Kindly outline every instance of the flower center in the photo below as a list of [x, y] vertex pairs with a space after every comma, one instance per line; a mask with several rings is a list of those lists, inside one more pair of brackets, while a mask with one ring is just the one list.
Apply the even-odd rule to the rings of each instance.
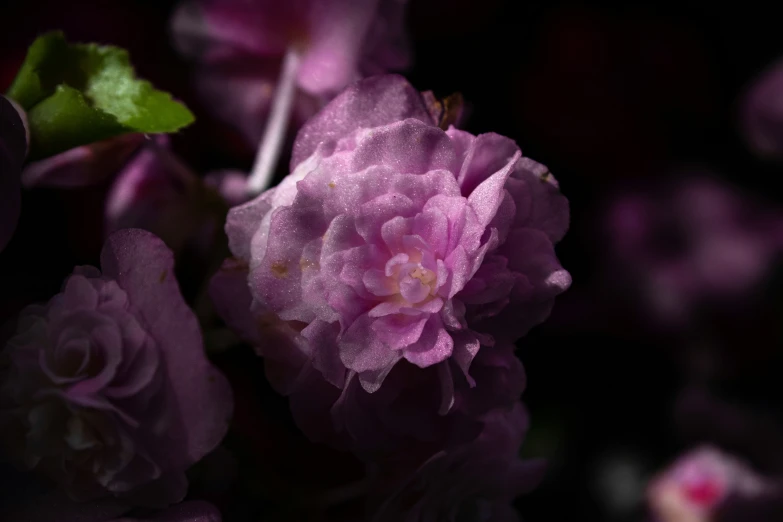
[[433, 285], [436, 281], [436, 276], [434, 272], [423, 267], [424, 266], [419, 265], [412, 270], [409, 274], [411, 278], [418, 279], [424, 285], [429, 286], [431, 291], [434, 290]]
[[712, 506], [722, 497], [723, 491], [722, 485], [715, 479], [708, 477], [699, 477], [688, 480], [682, 485], [682, 489], [685, 496], [688, 500], [694, 504], [705, 507]]

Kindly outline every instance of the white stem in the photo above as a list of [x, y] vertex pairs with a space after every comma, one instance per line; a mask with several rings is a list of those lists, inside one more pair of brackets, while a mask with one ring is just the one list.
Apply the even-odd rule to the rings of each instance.
[[286, 53], [266, 126], [247, 185], [247, 190], [251, 196], [257, 195], [267, 188], [271, 182], [284, 140], [286, 133], [296, 92], [296, 80], [301, 56], [292, 48]]

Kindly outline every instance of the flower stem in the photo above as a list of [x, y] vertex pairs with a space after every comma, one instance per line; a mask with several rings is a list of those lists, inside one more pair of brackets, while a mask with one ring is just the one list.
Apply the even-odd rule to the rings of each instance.
[[285, 55], [276, 91], [272, 102], [270, 114], [266, 126], [247, 185], [247, 190], [251, 196], [256, 196], [268, 187], [273, 177], [274, 171], [286, 133], [296, 92], [296, 80], [301, 56], [291, 47]]

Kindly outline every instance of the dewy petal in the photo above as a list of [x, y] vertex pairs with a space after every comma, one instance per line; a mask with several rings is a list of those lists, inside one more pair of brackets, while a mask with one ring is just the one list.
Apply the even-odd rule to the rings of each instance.
[[397, 290], [394, 285], [391, 278], [388, 277], [384, 271], [377, 269], [370, 269], [363, 273], [362, 280], [367, 291], [377, 296], [389, 296], [395, 294]]
[[430, 288], [419, 279], [406, 275], [399, 281], [400, 294], [408, 303], [415, 304], [424, 300], [430, 294]]
[[359, 373], [370, 371], [384, 371], [390, 365], [399, 360], [400, 356], [393, 350], [374, 336], [372, 328], [375, 320], [366, 315], [357, 319], [342, 336], [340, 344], [340, 357], [346, 367]]
[[[456, 164], [456, 157], [453, 145], [445, 132], [417, 119], [407, 119], [377, 128], [361, 131], [358, 136], [356, 148], [352, 155], [352, 169], [358, 171], [373, 165], [382, 165], [391, 166], [397, 172], [408, 174], [424, 174], [431, 171], [444, 170], [453, 171]], [[410, 146], [416, 144], [415, 148]]]
[[317, 240], [326, 232], [328, 225], [317, 207], [290, 207], [277, 208], [270, 223], [269, 237], [264, 256], [257, 265], [252, 268], [250, 275], [250, 287], [254, 297], [264, 303], [278, 313], [282, 319], [309, 322], [314, 316], [306, 311], [302, 298], [302, 290], [301, 286], [302, 272], [301, 259], [305, 246], [312, 241]]
[[403, 352], [405, 359], [421, 368], [425, 368], [446, 360], [452, 355], [454, 344], [452, 337], [443, 326], [439, 316], [432, 314], [423, 329], [419, 339], [414, 343], [405, 347]]
[[348, 135], [361, 128], [373, 128], [410, 118], [429, 124], [434, 124], [419, 93], [400, 75], [384, 75], [364, 79], [350, 86], [328, 104], [301, 128], [295, 142], [291, 163], [292, 170], [313, 153], [321, 142], [337, 140]]
[[324, 321], [316, 320], [302, 330], [301, 334], [313, 347], [313, 367], [319, 371], [328, 382], [338, 388], [342, 388], [345, 382], [346, 374], [346, 369], [340, 360], [339, 347], [337, 340], [339, 332], [339, 325], [331, 324]]
[[25, 124], [14, 104], [0, 94], [0, 252], [5, 248], [16, 228], [21, 206], [20, 191], [21, 187], [20, 178], [22, 165], [26, 155], [27, 143]]
[[423, 314], [418, 314], [414, 316], [409, 316], [401, 314], [394, 314], [392, 315], [386, 315], [374, 319], [371, 326], [374, 333], [374, 337], [380, 340], [388, 349], [393, 350], [401, 349], [417, 342], [421, 336], [427, 320], [427, 315]]
[[176, 403], [183, 426], [187, 427], [186, 453], [190, 463], [195, 462], [217, 446], [226, 433], [232, 409], [231, 389], [225, 377], [212, 366], [206, 357], [198, 321], [182, 297], [174, 273], [173, 254], [160, 239], [145, 231], [134, 228], [113, 233], [107, 240], [101, 255], [101, 263], [104, 273], [115, 280], [125, 290], [144, 321], [147, 330], [156, 340], [165, 360], [169, 383], [176, 397]]
[[517, 151], [506, 164], [479, 183], [477, 187], [472, 191], [468, 197], [468, 202], [476, 213], [482, 226], [487, 226], [494, 219], [506, 193], [504, 186], [516, 163], [521, 158], [521, 152]]
[[358, 373], [358, 379], [363, 390], [369, 393], [374, 393], [380, 388], [384, 380], [397, 362], [403, 358], [399, 353], [392, 352], [394, 355], [391, 360], [392, 361], [380, 370], [367, 370]]
[[565, 234], [569, 225], [569, 208], [568, 201], [559, 190], [557, 182], [549, 171], [547, 167], [529, 158], [525, 157], [518, 161], [511, 175], [506, 184], [506, 189], [511, 195], [516, 205], [517, 212], [512, 228], [534, 228], [544, 231], [553, 243], [559, 242]]
[[472, 143], [471, 143], [457, 178], [464, 197], [470, 196], [476, 188], [490, 176], [501, 170], [510, 170], [522, 154], [513, 140], [494, 133], [479, 134]]

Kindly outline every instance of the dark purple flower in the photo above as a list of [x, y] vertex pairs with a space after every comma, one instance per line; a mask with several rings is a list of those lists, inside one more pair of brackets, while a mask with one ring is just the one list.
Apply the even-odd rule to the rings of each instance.
[[15, 231], [21, 207], [20, 194], [21, 185], [20, 180], [22, 165], [26, 156], [29, 137], [24, 112], [14, 103], [0, 94], [0, 252], [5, 248]]
[[60, 292], [45, 305], [29, 307], [22, 312], [16, 333], [3, 352], [6, 363], [0, 390], [0, 420], [4, 448], [20, 465], [51, 478], [75, 499], [96, 499], [112, 496], [134, 505], [165, 506], [183, 499], [187, 488], [186, 469], [216, 447], [226, 433], [232, 405], [231, 390], [226, 379], [206, 360], [198, 321], [181, 296], [175, 277], [172, 252], [157, 237], [143, 230], [132, 229], [115, 232], [108, 238], [101, 255], [102, 272], [93, 267], [77, 267]]
[[219, 232], [226, 206], [218, 192], [206, 186], [199, 177], [170, 150], [168, 137], [158, 136], [138, 151], [126, 165], [118, 172], [106, 198], [105, 207], [105, 230], [107, 234], [125, 228], [139, 228], [152, 232], [163, 240], [177, 255], [188, 245], [203, 244], [202, 253], [212, 247], [215, 235]]
[[289, 397], [292, 414], [298, 426], [310, 440], [349, 450], [364, 458], [372, 459], [407, 446], [439, 447], [472, 440], [482, 427], [481, 416], [496, 408], [508, 408], [518, 400], [525, 388], [526, 376], [512, 344], [498, 344], [491, 350], [480, 350], [470, 367], [472, 386], [455, 362], [422, 369], [406, 361], [400, 362], [388, 375], [383, 386], [369, 394], [352, 375], [342, 390], [327, 381], [308, 356], [308, 343], [300, 334], [303, 327], [294, 322], [281, 321], [275, 314], [254, 304], [247, 285], [247, 265], [234, 259], [225, 261], [222, 270], [211, 280], [210, 293], [219, 313], [229, 326], [264, 357], [266, 375], [275, 390]]
[[75, 188], [89, 186], [99, 183], [115, 174], [132, 156], [147, 138], [142, 134], [127, 134], [118, 137], [74, 148], [51, 157], [28, 164], [25, 168], [22, 175], [22, 183], [27, 188], [51, 187], [56, 188]]
[[516, 522], [520, 517], [510, 504], [516, 497], [533, 489], [543, 477], [544, 465], [540, 460], [522, 461], [518, 454], [528, 426], [527, 414], [520, 402], [511, 410], [494, 412], [485, 419], [486, 424], [479, 437], [469, 444], [435, 454], [399, 484], [380, 506], [372, 518], [372, 522], [431, 522], [468, 520], [480, 522]]
[[605, 223], [612, 279], [637, 292], [646, 312], [658, 326], [679, 327], [692, 321], [701, 306], [744, 302], [770, 274], [783, 247], [783, 213], [749, 197], [711, 177], [699, 174], [690, 174], [646, 185], [638, 190], [621, 192], [610, 204]]

